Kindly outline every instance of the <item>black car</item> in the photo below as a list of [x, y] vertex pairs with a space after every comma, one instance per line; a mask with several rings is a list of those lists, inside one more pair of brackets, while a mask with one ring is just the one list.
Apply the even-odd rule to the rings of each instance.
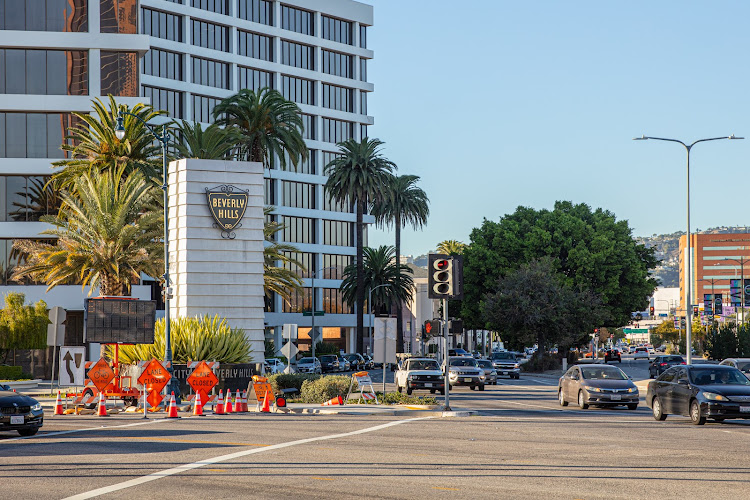
[[321, 355], [319, 358], [321, 365], [322, 372], [337, 372], [340, 370], [340, 366], [338, 356], [332, 354], [330, 355]]
[[657, 356], [649, 365], [649, 374], [650, 378], [655, 378], [670, 367], [676, 365], [684, 365], [685, 362], [681, 355], [663, 355], [661, 356]]
[[361, 354], [355, 353], [347, 353], [342, 356], [347, 359], [350, 363], [351, 369], [359, 371], [365, 369], [365, 360]]
[[621, 363], [621, 356], [619, 350], [615, 349], [610, 349], [605, 352], [605, 363], [611, 361], [616, 361], [620, 363]]
[[33, 398], [11, 391], [9, 387], [0, 384], [0, 431], [16, 431], [22, 436], [31, 436], [37, 433], [42, 426], [44, 413], [42, 408], [38, 401]]
[[700, 365], [677, 365], [669, 368], [656, 379], [649, 383], [645, 402], [652, 410], [655, 420], [663, 420], [671, 413], [690, 417], [693, 424], [700, 425], [705, 424], [707, 417], [718, 422], [728, 419], [750, 419], [750, 380], [738, 369], [728, 366], [698, 364]]

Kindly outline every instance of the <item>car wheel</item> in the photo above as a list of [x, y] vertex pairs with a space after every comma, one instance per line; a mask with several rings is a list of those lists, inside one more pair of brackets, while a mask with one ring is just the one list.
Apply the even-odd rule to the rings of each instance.
[[655, 376], [653, 372], [651, 371], [649, 371], [649, 378], [655, 378]]
[[581, 409], [588, 409], [589, 405], [585, 403], [585, 397], [583, 391], [579, 391], [578, 396], [578, 404]]
[[402, 387], [399, 385], [397, 385], [397, 392], [400, 393], [402, 392]]
[[410, 387], [407, 387], [406, 390], [407, 395], [411, 395], [413, 391], [414, 390]]
[[472, 385], [470, 386], [470, 390], [473, 390], [471, 391], [475, 390], [476, 386]]
[[19, 429], [18, 432], [20, 436], [22, 436], [26, 437], [36, 435], [39, 429], [37, 426], [37, 428], [33, 428]]
[[636, 403], [634, 404], [628, 404], [627, 407], [630, 410], [636, 410], [638, 406], [638, 404]]
[[430, 392], [431, 394], [435, 394], [436, 390], [434, 389], [430, 389]]
[[565, 400], [564, 395], [562, 390], [559, 390], [558, 393], [558, 399], [561, 406], [568, 406], [569, 403]]
[[479, 391], [484, 391], [485, 389], [485, 384], [480, 384], [478, 387]]
[[442, 395], [445, 395], [445, 389], [440, 389], [439, 393]]
[[659, 421], [663, 421], [667, 418], [667, 414], [663, 412], [663, 408], [662, 408], [660, 400], [658, 397], [654, 397], [651, 404], [653, 416], [655, 420]]
[[690, 407], [690, 416], [691, 420], [694, 425], [703, 425], [706, 421], [706, 417], [701, 414], [700, 403], [696, 400], [692, 400]]

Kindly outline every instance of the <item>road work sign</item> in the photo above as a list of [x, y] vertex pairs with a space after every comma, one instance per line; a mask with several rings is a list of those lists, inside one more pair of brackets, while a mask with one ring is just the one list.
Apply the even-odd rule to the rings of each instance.
[[114, 378], [114, 372], [104, 358], [100, 358], [88, 371], [88, 377], [100, 392], [104, 391], [104, 390]]
[[60, 386], [83, 386], [85, 375], [85, 347], [74, 347], [62, 346], [60, 352], [60, 357], [59, 374], [58, 378]]
[[146, 399], [152, 407], [156, 407], [164, 399], [160, 393], [170, 380], [171, 376], [165, 367], [157, 359], [152, 359], [145, 367], [143, 372], [138, 379], [138, 383], [144, 386], [144, 390], [149, 393]]
[[218, 384], [218, 379], [211, 369], [205, 361], [201, 361], [195, 368], [193, 372], [188, 376], [187, 381], [197, 395], [199, 392], [201, 396], [201, 402], [204, 404], [209, 401], [209, 393], [216, 384]]

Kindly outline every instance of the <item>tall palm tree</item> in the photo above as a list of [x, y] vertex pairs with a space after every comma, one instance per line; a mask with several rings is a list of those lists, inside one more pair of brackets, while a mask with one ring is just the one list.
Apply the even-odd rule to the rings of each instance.
[[467, 245], [466, 244], [456, 240], [444, 240], [438, 244], [436, 249], [437, 253], [449, 255], [462, 255]]
[[295, 103], [284, 98], [278, 91], [265, 87], [256, 92], [248, 89], [241, 90], [236, 94], [221, 101], [212, 111], [218, 125], [236, 128], [242, 135], [238, 145], [238, 158], [242, 160], [260, 162], [269, 169], [273, 157], [278, 157], [282, 170], [286, 168], [286, 155], [296, 169], [300, 159], [307, 159], [307, 148], [302, 135], [304, 128], [300, 109]]
[[[419, 176], [411, 175], [389, 176], [388, 183], [380, 198], [372, 202], [372, 213], [379, 225], [384, 226], [394, 225], [395, 231], [395, 261], [400, 264], [401, 246], [401, 228], [411, 225], [415, 230], [421, 228], [426, 222], [429, 215], [429, 201], [425, 192], [417, 186]], [[397, 302], [397, 352], [403, 352], [403, 319], [402, 302]]]
[[362, 138], [361, 142], [351, 139], [338, 144], [340, 154], [325, 167], [324, 172], [328, 177], [325, 187], [331, 201], [343, 204], [348, 203], [356, 203], [356, 255], [357, 285], [356, 289], [357, 319], [357, 351], [363, 353], [364, 325], [363, 313], [365, 289], [363, 271], [363, 219], [364, 211], [379, 195], [387, 184], [388, 176], [398, 167], [380, 153], [383, 142], [377, 139]]
[[289, 303], [293, 292], [302, 290], [303, 281], [301, 275], [290, 268], [294, 267], [304, 271], [304, 266], [298, 261], [289, 255], [299, 251], [296, 247], [290, 244], [276, 242], [274, 235], [279, 231], [284, 228], [284, 224], [268, 219], [275, 207], [267, 206], [263, 209], [266, 217], [264, 224], [264, 237], [265, 241], [264, 252], [264, 289], [267, 300], [271, 299], [274, 292], [281, 296], [284, 301]]
[[146, 122], [167, 113], [163, 111], [155, 111], [150, 105], [137, 104], [131, 108], [119, 103], [109, 94], [109, 108], [99, 98], [93, 99], [94, 115], [86, 113], [72, 113], [81, 120], [81, 125], [70, 127], [68, 141], [60, 147], [70, 156], [52, 164], [64, 168], [53, 174], [51, 182], [58, 189], [64, 188], [70, 191], [75, 184], [75, 180], [88, 172], [115, 169], [121, 170], [125, 176], [134, 170], [140, 171], [146, 180], [155, 184], [161, 184], [162, 168], [161, 149], [146, 126], [134, 117], [129, 115], [124, 115], [125, 137], [121, 140], [116, 138], [115, 131], [119, 111], [127, 111], [136, 115]]
[[14, 247], [28, 256], [26, 262], [15, 269], [13, 279], [28, 277], [47, 283], [49, 290], [58, 285], [79, 283], [83, 286], [90, 285], [92, 291], [98, 287], [102, 295], [123, 295], [128, 292], [131, 284], [140, 277], [141, 272], [151, 276], [159, 276], [163, 270], [163, 222], [159, 207], [160, 190], [145, 180], [138, 170], [125, 175], [126, 164], [108, 170], [88, 172], [74, 181], [73, 194], [69, 191], [61, 191], [62, 205], [57, 216], [42, 216], [40, 220], [55, 226], [40, 233], [57, 237], [55, 244], [31, 240], [16, 240]]
[[223, 128], [215, 124], [211, 124], [204, 129], [200, 123], [183, 120], [173, 122], [177, 132], [176, 137], [175, 148], [181, 157], [185, 158], [208, 159], [227, 159], [231, 151], [235, 148], [240, 136], [239, 132], [233, 128]]

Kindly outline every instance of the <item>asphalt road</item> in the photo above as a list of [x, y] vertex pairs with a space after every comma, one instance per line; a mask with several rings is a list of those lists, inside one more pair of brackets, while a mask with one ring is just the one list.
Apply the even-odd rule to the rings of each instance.
[[[83, 499], [98, 494], [114, 498], [279, 498], [505, 498], [515, 499], [674, 498], [750, 498], [750, 468], [747, 464], [747, 450], [750, 443], [750, 421], [711, 423], [697, 428], [685, 417], [672, 417], [657, 423], [644, 405], [637, 410], [561, 408], [556, 400], [556, 379], [524, 375], [520, 380], [505, 379], [481, 392], [457, 387], [451, 400], [453, 408], [475, 408], [479, 413], [469, 418], [434, 418], [377, 416], [266, 414], [145, 421], [133, 415], [104, 418], [77, 416], [48, 418], [39, 436], [20, 440], [11, 433], [0, 433], [0, 469], [3, 497], [61, 498], [81, 494]], [[636, 373], [646, 367], [646, 361], [622, 362], [625, 371]]]

